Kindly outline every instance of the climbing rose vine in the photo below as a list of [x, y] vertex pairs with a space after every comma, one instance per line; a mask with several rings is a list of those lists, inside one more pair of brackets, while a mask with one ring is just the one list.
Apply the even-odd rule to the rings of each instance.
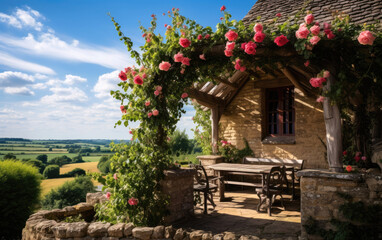
[[[190, 89], [194, 83], [212, 81], [230, 76], [236, 71], [251, 73], [266, 66], [271, 67], [287, 66], [292, 63], [315, 75], [309, 82], [317, 91], [318, 103], [328, 98], [339, 103], [366, 84], [376, 86], [369, 91], [381, 90], [381, 61], [369, 60], [381, 56], [381, 33], [376, 31], [375, 25], [355, 25], [350, 23], [347, 16], [337, 15], [332, 23], [315, 22], [314, 15], [310, 12], [304, 15], [302, 11], [281, 23], [279, 12], [272, 21], [265, 23], [260, 17], [253, 23], [246, 25], [241, 21], [231, 20], [231, 16], [223, 5], [221, 9], [223, 15], [214, 30], [210, 27], [204, 27], [179, 14], [179, 9], [174, 8], [166, 14], [170, 20], [163, 28], [164, 35], [157, 33], [157, 16], [153, 14], [150, 26], [146, 28], [141, 25], [142, 35], [145, 41], [138, 52], [130, 38], [124, 35], [119, 24], [112, 18], [119, 36], [136, 62], [136, 66], [128, 66], [118, 74], [121, 81], [118, 85], [120, 89], [110, 92], [114, 98], [121, 101], [122, 119], [115, 124], [127, 126], [132, 122], [139, 122], [139, 127], [131, 131], [132, 139], [131, 145], [121, 144], [112, 146], [115, 153], [111, 160], [111, 169], [117, 178], [111, 174], [104, 177], [97, 175], [97, 180], [103, 183], [108, 192], [109, 201], [97, 207], [97, 215], [101, 221], [118, 222], [130, 221], [137, 225], [155, 226], [163, 220], [168, 202], [167, 196], [162, 193], [160, 184], [164, 176], [164, 171], [174, 167], [169, 152], [168, 136], [172, 134], [181, 116], [184, 112], [183, 107], [192, 95]], [[204, 123], [208, 121], [208, 116], [199, 109], [202, 116], [194, 116], [202, 130], [194, 129], [196, 135], [202, 141], [210, 142], [209, 129]], [[330, 92], [321, 90], [329, 76], [334, 76], [338, 79]], [[338, 64], [342, 62], [337, 73], [324, 63]], [[210, 151], [210, 147], [206, 146], [205, 150]]]

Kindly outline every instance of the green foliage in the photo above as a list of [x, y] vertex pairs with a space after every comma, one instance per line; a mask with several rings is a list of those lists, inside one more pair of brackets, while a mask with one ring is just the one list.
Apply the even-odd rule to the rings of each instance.
[[171, 135], [169, 143], [172, 154], [174, 154], [178, 156], [181, 154], [185, 154], [189, 153], [193, 150], [194, 146], [192, 141], [188, 139], [188, 137], [186, 133], [185, 134], [185, 130], [182, 132], [178, 130], [175, 130], [173, 134]]
[[45, 164], [43, 164], [43, 162], [39, 160], [35, 159], [31, 160], [26, 161], [27, 164], [30, 164], [40, 170], [39, 171], [42, 175], [43, 173], [45, 168]]
[[100, 159], [97, 165], [97, 167], [101, 173], [102, 173], [106, 174], [110, 172], [110, 167], [111, 159], [110, 161], [111, 156], [105, 155], [103, 155]]
[[50, 159], [48, 160], [48, 164], [53, 165], [51, 164], [57, 165], [61, 167], [62, 165], [71, 163], [72, 161], [73, 160], [65, 155], [57, 157], [56, 157], [52, 159]]
[[241, 163], [243, 158], [249, 156], [254, 156], [254, 154], [252, 150], [249, 146], [247, 139], [243, 139], [245, 143], [245, 148], [242, 149], [238, 149], [229, 142], [222, 140], [219, 145], [219, 153], [224, 157], [225, 161], [225, 162], [232, 163]]
[[38, 172], [37, 168], [27, 164], [7, 160], [5, 161], [0, 161], [0, 196], [1, 194], [0, 203], [0, 239], [18, 239], [21, 235], [21, 231], [24, 226], [26, 221], [36, 208], [39, 202], [39, 198], [41, 190], [40, 186], [41, 180], [41, 176]]
[[353, 199], [351, 195], [341, 193], [337, 192], [339, 196], [347, 201], [339, 207], [339, 211], [345, 219], [345, 221], [341, 221], [337, 219], [332, 219], [331, 222], [335, 229], [326, 230], [320, 227], [319, 223], [311, 217], [308, 219], [307, 223], [304, 227], [309, 235], [318, 235], [328, 240], [368, 240], [377, 240], [382, 233], [380, 230], [380, 223], [381, 225], [380, 217], [382, 213], [382, 206], [375, 204], [367, 205], [363, 202], [353, 202]]
[[81, 155], [78, 155], [74, 157], [73, 156], [72, 163], [82, 163], [85, 161], [83, 160]]
[[41, 154], [43, 155], [39, 155], [35, 158], [38, 160], [42, 161], [42, 163], [47, 164], [48, 156], [45, 154]]
[[211, 135], [212, 130], [211, 127], [211, 120], [210, 118], [211, 110], [205, 111], [202, 109], [200, 105], [193, 101], [193, 105], [196, 111], [196, 113], [194, 117], [193, 118], [194, 123], [196, 124], [196, 128], [191, 130], [193, 130], [195, 139], [197, 142], [202, 148], [202, 153], [206, 155], [208, 155], [212, 154]]
[[60, 177], [71, 177], [82, 176], [86, 175], [86, 171], [80, 168], [76, 168], [74, 169], [69, 172], [65, 174], [61, 174]]
[[16, 156], [12, 153], [8, 153], [4, 155], [3, 158], [5, 160], [9, 159], [8, 160], [16, 159]]
[[43, 209], [52, 209], [61, 208], [74, 205], [78, 203], [86, 201], [86, 194], [89, 192], [94, 192], [94, 186], [92, 182], [90, 177], [86, 176], [80, 176], [71, 181], [66, 182], [61, 186], [56, 189], [52, 189], [44, 198], [41, 203]]
[[60, 167], [57, 165], [48, 165], [45, 169], [43, 173], [44, 178], [48, 179], [55, 178], [59, 178], [60, 176]]

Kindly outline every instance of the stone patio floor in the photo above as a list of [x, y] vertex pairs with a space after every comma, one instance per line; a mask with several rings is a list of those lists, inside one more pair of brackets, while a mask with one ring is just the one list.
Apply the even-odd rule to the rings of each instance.
[[217, 205], [214, 210], [209, 203], [209, 210], [207, 215], [202, 213], [203, 206], [197, 205], [195, 209], [195, 216], [181, 222], [174, 224], [174, 227], [192, 230], [200, 230], [214, 234], [229, 232], [234, 233], [237, 237], [241, 235], [249, 235], [258, 237], [260, 239], [287, 239], [289, 240], [298, 239], [301, 231], [300, 204], [299, 200], [290, 201], [291, 195], [283, 195], [284, 199], [285, 211], [282, 210], [278, 197], [272, 208], [272, 217], [265, 212], [259, 214], [256, 210], [259, 200], [256, 194], [248, 190], [245, 191], [236, 191], [226, 192], [224, 196], [230, 200], [221, 203], [215, 195], [214, 200]]

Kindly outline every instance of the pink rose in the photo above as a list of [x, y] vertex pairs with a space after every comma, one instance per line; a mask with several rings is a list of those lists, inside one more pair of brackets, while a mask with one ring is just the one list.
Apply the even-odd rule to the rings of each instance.
[[309, 40], [312, 45], [316, 45], [320, 40], [320, 37], [316, 36], [314, 36]]
[[137, 72], [133, 70], [131, 73], [133, 77], [134, 76], [138, 73]]
[[226, 57], [227, 56], [228, 57], [233, 56], [233, 52], [229, 50], [225, 50], [224, 52]]
[[160, 93], [160, 91], [156, 90], [154, 91], [154, 95], [158, 96]]
[[138, 203], [138, 199], [137, 199], [133, 197], [128, 200], [128, 204], [131, 206], [137, 205]]
[[144, 38], [148, 35], [145, 33], [141, 36]]
[[190, 60], [192, 59], [185, 57], [184, 57], [182, 61], [182, 64], [185, 65], [190, 66]]
[[246, 68], [245, 66], [241, 66], [240, 69], [241, 72], [243, 72], [247, 69]]
[[310, 61], [308, 60], [303, 64], [307, 67], [308, 67], [310, 63]]
[[309, 82], [310, 82], [310, 84], [314, 87], [322, 87], [322, 84], [327, 81], [326, 80], [325, 78], [311, 78]]
[[157, 86], [154, 88], [158, 91], [162, 91], [162, 86]]
[[130, 67], [129, 67], [125, 68], [126, 75], [127, 74], [129, 74], [131, 72], [132, 68]]
[[159, 69], [163, 71], [168, 71], [171, 66], [172, 65], [168, 62], [162, 61], [163, 62], [159, 64]]
[[300, 27], [298, 31], [296, 31], [295, 36], [296, 34], [296, 38], [301, 39], [306, 39], [309, 34], [309, 32], [308, 28], [304, 27]]
[[117, 179], [117, 175], [118, 174], [114, 173], [113, 177], [116, 181]]
[[169, 24], [167, 27], [167, 30], [171, 30], [171, 26]]
[[126, 112], [126, 110], [122, 104], [120, 107], [121, 112], [125, 114]]
[[308, 14], [307, 17], [306, 15], [304, 19], [307, 24], [311, 24], [314, 20], [314, 18], [313, 14]]
[[149, 112], [148, 114], [148, 118], [149, 118], [153, 115], [152, 112]]
[[187, 93], [183, 93], [181, 96], [182, 99], [183, 97], [183, 99], [188, 97], [188, 94]]
[[106, 198], [109, 199], [110, 199], [111, 193], [109, 192], [106, 193]]
[[227, 42], [226, 44], [226, 48], [224, 49], [231, 51], [233, 51], [235, 46], [235, 42]]
[[209, 39], [210, 37], [209, 33], [208, 35], [207, 33], [205, 36], [205, 39]]
[[145, 73], [144, 74], [143, 72], [142, 77], [144, 80], [147, 76], [147, 74]]
[[179, 43], [182, 47], [186, 48], [190, 46], [191, 42], [191, 41], [186, 38], [181, 38], [179, 39]]
[[152, 113], [155, 117], [156, 116], [159, 114], [159, 111], [155, 109], [155, 111], [154, 109]]
[[129, 134], [133, 134], [133, 133], [130, 129]]
[[327, 35], [325, 36], [329, 39], [331, 39], [335, 38], [335, 36], [331, 30], [329, 30], [328, 32], [327, 30]]
[[256, 47], [257, 47], [255, 43], [250, 41], [250, 42], [247, 43], [245, 47], [245, 50], [244, 50], [247, 54], [254, 55], [256, 52]]
[[324, 22], [326, 23], [323, 24], [325, 30], [326, 29], [331, 29], [331, 24], [329, 23]]
[[285, 37], [287, 36], [281, 35], [277, 37], [276, 37], [274, 41], [275, 44], [280, 47], [284, 45], [290, 41]]
[[166, 24], [164, 24], [165, 29], [168, 25]]
[[150, 37], [149, 39], [148, 37], [146, 40], [147, 43], [150, 43], [151, 41]]
[[143, 80], [141, 76], [138, 75], [134, 77], [134, 83], [138, 85], [142, 85], [143, 84]]
[[259, 43], [263, 42], [263, 39], [264, 41], [266, 35], [262, 32], [257, 32], [254, 37], [254, 39], [253, 37], [254, 41]]
[[177, 62], [182, 62], [183, 58], [184, 57], [182, 53], [178, 52], [178, 53], [174, 55], [174, 61]]
[[185, 70], [185, 68], [182, 68], [180, 72], [182, 74], [184, 74]]
[[330, 72], [328, 71], [324, 71], [323, 74], [324, 79], [325, 78], [329, 78], [330, 76]]
[[127, 80], [127, 76], [125, 72], [122, 71], [119, 73], [119, 77], [122, 81], [126, 81]]
[[257, 32], [262, 32], [263, 31], [263, 27], [262, 24], [258, 23], [254, 26], [254, 30], [257, 34]]
[[361, 160], [362, 159], [364, 161], [366, 161], [367, 157], [366, 156], [362, 156]]
[[151, 102], [150, 101], [146, 101], [145, 104], [145, 106], [150, 106]]
[[277, 17], [281, 17], [282, 16], [281, 13], [277, 13], [276, 16]]
[[320, 96], [316, 99], [316, 102], [323, 102], [325, 98], [326, 97]]
[[310, 30], [312, 34], [316, 36], [319, 35], [320, 31], [320, 27], [316, 25], [315, 25], [311, 27]]
[[205, 57], [205, 56], [206, 55], [203, 54], [199, 55], [199, 58], [202, 60], [206, 60]]
[[372, 45], [375, 39], [375, 38], [371, 32], [369, 31], [362, 31], [358, 37], [359, 38], [357, 38], [360, 44], [365, 45]]
[[197, 38], [198, 40], [202, 40], [203, 38], [203, 37], [200, 33]]
[[247, 43], [242, 43], [241, 45], [241, 49], [245, 50], [245, 47]]
[[230, 41], [234, 41], [238, 38], [238, 34], [234, 31], [233, 30], [229, 30], [225, 35], [226, 38]]
[[220, 11], [225, 11], [226, 9], [227, 8], [223, 5], [220, 9]]

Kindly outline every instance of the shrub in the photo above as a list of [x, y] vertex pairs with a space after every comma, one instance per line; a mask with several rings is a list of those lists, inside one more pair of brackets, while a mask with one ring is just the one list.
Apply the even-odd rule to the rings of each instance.
[[43, 173], [44, 178], [49, 179], [54, 178], [58, 178], [60, 177], [60, 173], [59, 166], [57, 165], [50, 165], [46, 167]]
[[39, 160], [35, 159], [31, 160], [26, 161], [26, 163], [31, 165], [37, 168], [42, 175], [43, 173], [45, 168], [45, 164], [43, 164], [43, 162]]
[[110, 172], [110, 162], [111, 164], [110, 156], [104, 155], [100, 158], [100, 159], [97, 165], [97, 167], [100, 171], [100, 172], [105, 174]]
[[79, 155], [74, 157], [73, 156], [72, 162], [75, 163], [82, 163], [85, 161], [83, 160], [81, 155]]
[[0, 162], [0, 220], [0, 239], [18, 239], [21, 235], [21, 231], [24, 226], [26, 221], [30, 214], [32, 214], [39, 202], [39, 198], [41, 190], [40, 186], [41, 180], [41, 176], [36, 168], [30, 165], [18, 162], [8, 160]]
[[47, 163], [48, 157], [46, 154], [41, 154], [43, 155], [38, 155], [36, 158], [36, 159], [42, 161], [45, 165]]
[[16, 156], [12, 153], [9, 153], [5, 154], [3, 158], [4, 160], [9, 159], [16, 159]]
[[65, 164], [71, 163], [72, 161], [73, 160], [65, 155], [62, 156], [53, 158], [48, 160], [48, 164], [52, 165], [53, 164], [61, 166]]
[[41, 202], [42, 208], [46, 209], [50, 209], [61, 208], [74, 205], [78, 203], [86, 201], [86, 194], [89, 192], [94, 192], [94, 186], [89, 176], [81, 176], [71, 181], [66, 182], [61, 186], [57, 188], [50, 191]]
[[86, 175], [86, 174], [85, 170], [84, 170], [80, 168], [76, 168], [71, 171], [65, 174], [60, 175], [60, 177], [69, 177], [82, 176]]

